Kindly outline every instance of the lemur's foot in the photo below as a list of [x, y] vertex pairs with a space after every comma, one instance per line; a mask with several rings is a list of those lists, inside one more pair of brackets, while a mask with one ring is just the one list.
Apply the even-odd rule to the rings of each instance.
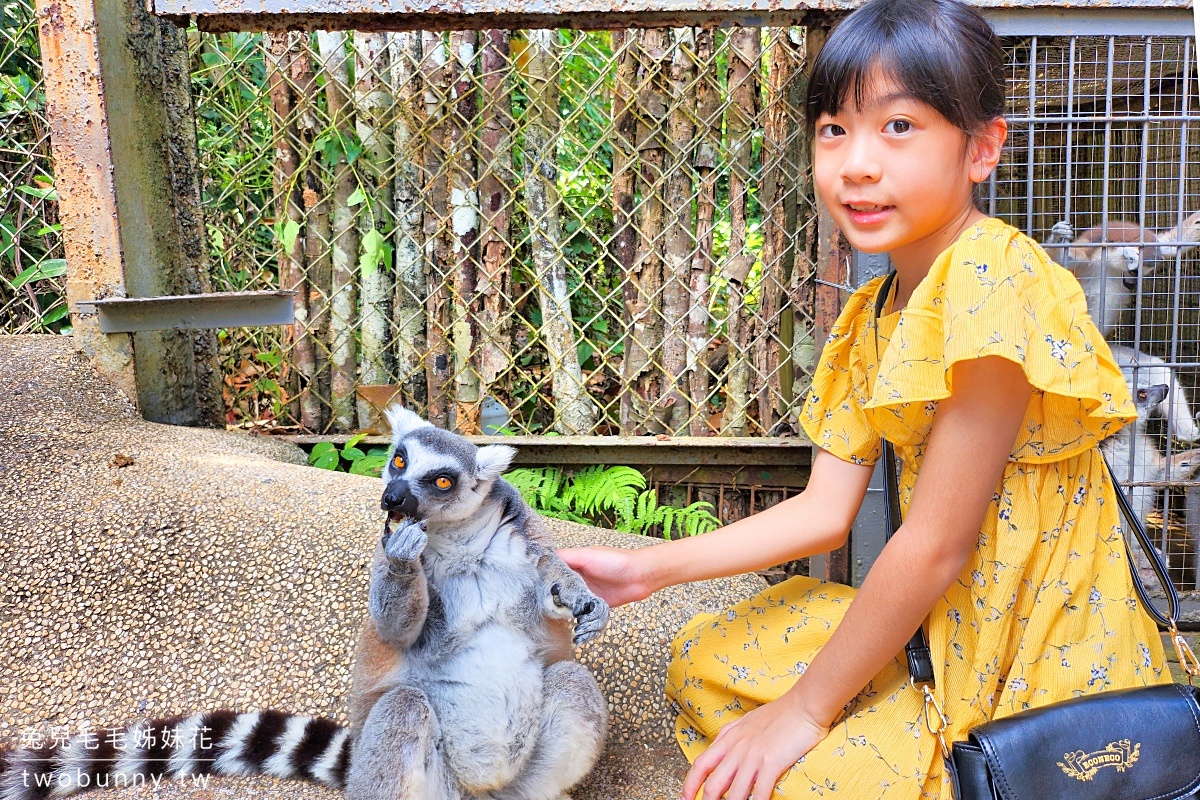
[[411, 519], [406, 519], [394, 524], [395, 528], [390, 524], [385, 524], [385, 531], [382, 542], [386, 556], [393, 561], [411, 562], [420, 556], [428, 542], [425, 522]]

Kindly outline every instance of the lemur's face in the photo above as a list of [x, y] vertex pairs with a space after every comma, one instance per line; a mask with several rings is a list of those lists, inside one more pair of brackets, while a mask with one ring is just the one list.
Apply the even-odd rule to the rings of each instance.
[[1147, 417], [1154, 408], [1166, 398], [1170, 387], [1166, 384], [1155, 384], [1146, 386], [1139, 386], [1133, 393], [1133, 399], [1138, 415], [1143, 418]]
[[516, 452], [513, 448], [501, 445], [478, 447], [463, 437], [437, 428], [406, 409], [395, 406], [386, 412], [393, 431], [393, 443], [382, 476], [385, 486], [380, 506], [388, 512], [390, 521], [412, 518], [434, 523], [459, 521], [470, 517], [479, 509], [495, 481], [510, 463]]

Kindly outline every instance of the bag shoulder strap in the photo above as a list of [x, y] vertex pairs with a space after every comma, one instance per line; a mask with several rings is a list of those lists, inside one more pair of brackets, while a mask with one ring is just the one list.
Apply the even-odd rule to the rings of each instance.
[[[1131, 504], [1106, 457], [1101, 454], [1112, 482], [1118, 503], [1126, 524], [1143, 549], [1166, 593], [1168, 604], [1168, 615], [1164, 616], [1149, 599], [1148, 592], [1137, 571], [1129, 541], [1125, 538], [1127, 558], [1136, 592], [1145, 610], [1160, 624], [1175, 631], [1179, 613], [1179, 598], [1175, 587], [1169, 576], [1166, 566], [1137, 515], [1133, 512]], [[886, 539], [890, 539], [902, 523], [898, 491], [898, 477], [895, 453], [891, 442], [884, 438], [882, 456], [884, 464]], [[905, 648], [910, 676], [915, 683], [933, 683], [934, 679], [931, 655], [923, 627], [919, 627]], [[876, 326], [896, 274], [893, 269], [880, 284], [874, 303], [874, 322]], [[875, 336], [878, 345], [878, 332], [876, 327]]]

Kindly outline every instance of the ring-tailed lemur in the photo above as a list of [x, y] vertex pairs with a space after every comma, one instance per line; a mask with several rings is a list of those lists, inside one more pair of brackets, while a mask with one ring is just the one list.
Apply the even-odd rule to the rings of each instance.
[[[1169, 391], [1169, 386], [1165, 384], [1142, 385], [1132, 391], [1138, 419], [1102, 441], [1101, 448], [1118, 479], [1133, 483], [1128, 492], [1132, 510], [1145, 525], [1149, 513], [1157, 507], [1161, 487], [1145, 484], [1163, 480], [1166, 476], [1168, 463], [1151, 437], [1146, 433], [1147, 421], [1150, 411], [1164, 401]], [[1134, 554], [1136, 568], [1146, 586], [1156, 587], [1158, 582], [1148, 559], [1130, 530], [1126, 532]], [[1165, 554], [1160, 548], [1159, 552], [1166, 564]]]
[[1073, 272], [1085, 293], [1089, 313], [1106, 338], [1116, 326], [1122, 311], [1131, 305], [1137, 288], [1137, 278], [1141, 265], [1175, 257], [1179, 252], [1194, 249], [1196, 245], [1183, 243], [1200, 241], [1200, 211], [1186, 218], [1181, 225], [1161, 232], [1145, 229], [1134, 223], [1119, 221], [1109, 222], [1106, 232], [1102, 227], [1090, 228], [1076, 235], [1072, 226], [1065, 220], [1055, 224], [1042, 248], [1056, 261]]
[[1187, 391], [1178, 379], [1174, 369], [1161, 358], [1140, 352], [1131, 347], [1110, 343], [1110, 349], [1115, 360], [1122, 370], [1132, 394], [1140, 386], [1164, 384], [1169, 387], [1165, 397], [1149, 410], [1167, 420], [1170, 437], [1183, 442], [1193, 442], [1200, 438], [1200, 427], [1193, 415]]
[[607, 622], [608, 607], [555, 553], [548, 529], [512, 486], [499, 478], [516, 451], [504, 445], [477, 447], [465, 439], [437, 428], [396, 406], [386, 413], [394, 431], [382, 502], [389, 516], [370, 571], [369, 610], [356, 650], [348, 729], [331, 720], [270, 711], [241, 713], [225, 710], [141, 722], [120, 730], [120, 738], [87, 733], [40, 747], [0, 752], [0, 800], [60, 797], [88, 788], [130, 785], [199, 774], [297, 776], [345, 789], [348, 800], [452, 800], [483, 795], [492, 800], [556, 800], [590, 771], [600, 754], [607, 730], [607, 704], [593, 675], [574, 659], [574, 646], [597, 636]]
[[593, 675], [573, 659], [573, 645], [595, 637], [607, 623], [608, 607], [555, 553], [548, 529], [510, 484], [498, 479], [516, 452], [503, 444], [477, 448], [462, 438], [438, 429], [406, 410], [395, 406], [387, 412], [393, 431], [393, 448], [383, 475], [386, 485], [382, 503], [390, 519], [375, 556], [370, 589], [370, 616], [360, 639], [350, 703], [354, 747], [346, 787], [348, 797], [396, 800], [448, 800], [481, 795], [498, 800], [556, 800], [588, 773], [600, 755], [607, 728], [607, 705]]

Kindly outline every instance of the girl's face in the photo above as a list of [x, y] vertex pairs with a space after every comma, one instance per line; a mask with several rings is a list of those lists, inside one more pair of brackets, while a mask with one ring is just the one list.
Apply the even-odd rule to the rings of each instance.
[[890, 252], [894, 261], [923, 261], [926, 267], [951, 243], [962, 227], [981, 215], [972, 204], [973, 183], [985, 180], [998, 161], [1007, 125], [1000, 118], [979, 136], [969, 137], [930, 106], [912, 97], [878, 71], [870, 79], [862, 107], [856, 109], [852, 101], [844, 103], [836, 115], [823, 114], [817, 119], [814, 146], [814, 177], [820, 197], [853, 247], [866, 252]]

